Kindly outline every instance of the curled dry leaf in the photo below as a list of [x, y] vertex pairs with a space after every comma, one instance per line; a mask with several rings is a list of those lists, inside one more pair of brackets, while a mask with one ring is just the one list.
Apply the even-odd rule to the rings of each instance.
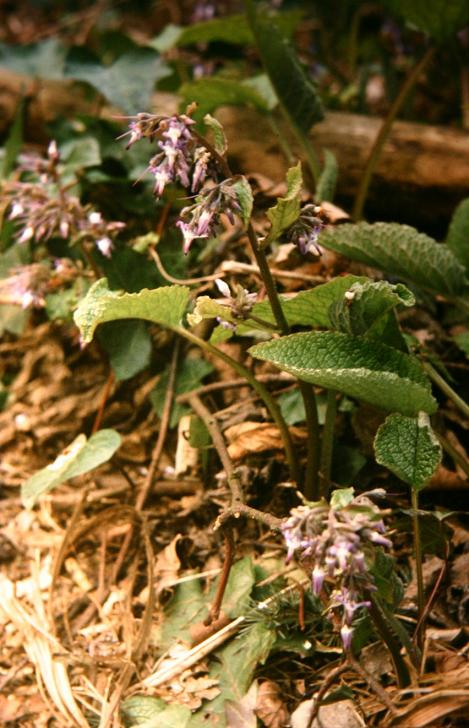
[[289, 714], [280, 695], [280, 689], [278, 685], [272, 681], [266, 680], [259, 685], [255, 713], [267, 728], [283, 728], [289, 724]]

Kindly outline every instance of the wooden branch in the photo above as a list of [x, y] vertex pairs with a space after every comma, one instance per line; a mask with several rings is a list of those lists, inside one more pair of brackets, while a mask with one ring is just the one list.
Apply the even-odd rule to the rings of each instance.
[[[469, 194], [469, 132], [454, 128], [396, 121], [386, 145], [371, 188], [368, 209], [385, 220], [395, 216], [401, 220], [431, 222], [446, 219], [460, 200]], [[119, 111], [96, 98], [90, 100], [81, 88], [72, 82], [34, 80], [0, 69], [0, 133], [4, 133], [14, 117], [21, 97], [27, 95], [26, 139], [32, 142], [47, 142], [46, 125], [60, 115], [73, 117], [79, 114], [92, 114], [107, 118], [119, 116]], [[224, 125], [229, 142], [230, 162], [237, 172], [261, 172], [275, 181], [283, 180], [288, 165], [281, 150], [281, 146], [266, 118], [251, 109], [226, 107], [219, 110], [216, 115]], [[323, 121], [312, 129], [311, 138], [317, 150], [328, 148], [336, 154], [340, 168], [338, 191], [340, 200], [350, 200], [356, 189], [372, 144], [381, 125], [381, 119], [343, 112], [328, 112]], [[150, 111], [166, 114], [176, 113], [178, 107], [178, 96], [159, 92], [154, 95]], [[299, 152], [292, 139], [293, 150]], [[280, 119], [279, 128], [285, 129]]]

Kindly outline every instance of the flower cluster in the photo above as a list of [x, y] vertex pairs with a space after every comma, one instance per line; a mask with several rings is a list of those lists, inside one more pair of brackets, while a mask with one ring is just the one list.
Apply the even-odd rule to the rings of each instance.
[[[340, 610], [342, 616], [340, 632], [344, 648], [349, 650], [352, 640], [354, 616], [359, 609], [371, 606], [366, 596], [375, 589], [373, 578], [369, 570], [369, 563], [372, 559], [374, 546], [392, 547], [392, 543], [385, 535], [385, 528], [379, 508], [365, 495], [353, 498], [351, 490], [347, 489], [349, 496], [343, 505], [339, 498], [333, 498], [330, 505], [324, 501], [302, 505], [292, 510], [291, 515], [283, 524], [282, 530], [288, 550], [287, 560], [297, 554], [301, 561], [311, 572], [313, 594], [320, 595], [327, 587], [328, 599], [327, 613], [331, 618], [336, 610]], [[372, 491], [376, 494], [382, 495], [379, 491]]]
[[321, 207], [312, 204], [308, 204], [304, 206], [298, 219], [284, 234], [288, 241], [296, 245], [300, 249], [301, 254], [305, 255], [309, 252], [314, 249], [317, 254], [321, 254], [322, 251], [317, 242], [319, 234], [324, 226], [324, 222], [321, 216]]
[[233, 225], [235, 221], [234, 215], [242, 213], [233, 186], [233, 180], [229, 179], [224, 181], [198, 196], [195, 204], [185, 207], [181, 212], [181, 219], [176, 224], [180, 229], [183, 235], [183, 252], [187, 253], [193, 240], [197, 238], [212, 238], [222, 229], [221, 214], [225, 214]]
[[82, 205], [79, 199], [60, 186], [60, 178], [58, 167], [60, 156], [55, 143], [50, 142], [47, 159], [28, 157], [23, 158], [22, 169], [34, 173], [39, 177], [38, 181], [18, 181], [7, 183], [4, 190], [9, 202], [9, 211], [8, 218], [18, 224], [17, 242], [23, 244], [29, 241], [44, 242], [53, 237], [60, 237], [73, 243], [79, 240], [92, 240], [103, 255], [110, 257], [113, 247], [113, 238], [125, 225], [120, 222], [105, 222], [101, 214], [90, 207]]
[[20, 305], [23, 309], [34, 308], [43, 308], [46, 304], [46, 296], [84, 274], [70, 259], [57, 259], [52, 267], [47, 260], [41, 262], [12, 268], [9, 276], [0, 281], [0, 304], [7, 304]]

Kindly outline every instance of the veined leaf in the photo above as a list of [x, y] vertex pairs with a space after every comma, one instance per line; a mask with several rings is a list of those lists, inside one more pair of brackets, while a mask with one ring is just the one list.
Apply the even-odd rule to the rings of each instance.
[[345, 293], [343, 298], [332, 304], [329, 310], [329, 314], [333, 327], [342, 332], [357, 335], [366, 334], [374, 324], [385, 316], [397, 306], [414, 306], [416, 297], [402, 284], [393, 285], [386, 281], [369, 281], [363, 283], [354, 283]]
[[152, 347], [151, 338], [144, 321], [116, 321], [107, 323], [97, 334], [102, 347], [108, 353], [111, 366], [118, 382], [129, 379], [147, 367], [150, 362]]
[[255, 357], [272, 363], [282, 370], [289, 372], [300, 379], [320, 386], [337, 390], [382, 409], [412, 416], [422, 410], [431, 413], [438, 407], [432, 395], [430, 383], [416, 359], [390, 347], [361, 337], [353, 337], [346, 334], [331, 332], [294, 334], [253, 346], [249, 351]]
[[[332, 304], [343, 299], [345, 293], [356, 283], [364, 283], [369, 280], [365, 277], [359, 277], [352, 274], [338, 277], [327, 283], [319, 285], [307, 291], [303, 291], [290, 298], [280, 296], [281, 305], [289, 326], [301, 325], [306, 326], [332, 327], [332, 322], [330, 316], [330, 308]], [[253, 314], [274, 324], [275, 322], [268, 300], [254, 305]]]
[[75, 311], [74, 318], [76, 324], [80, 330], [83, 341], [87, 343], [92, 340], [96, 327], [103, 322], [132, 318], [147, 320], [171, 328], [177, 327], [181, 322], [187, 306], [189, 294], [189, 289], [178, 285], [163, 287], [152, 290], [144, 289], [138, 293], [125, 293], [109, 290], [107, 280], [103, 277], [92, 286]]
[[446, 244], [469, 273], [469, 198], [462, 201], [458, 206], [455, 211], [450, 224], [447, 237]]
[[469, 283], [463, 267], [449, 248], [409, 226], [392, 223], [357, 223], [338, 226], [324, 230], [320, 235], [319, 242], [322, 246], [333, 250], [359, 262], [375, 267], [414, 283], [426, 289], [449, 295], [460, 295], [469, 289]]
[[271, 228], [263, 242], [266, 245], [278, 239], [284, 231], [290, 227], [298, 219], [300, 212], [300, 199], [303, 181], [301, 168], [301, 164], [299, 161], [296, 166], [289, 169], [287, 173], [287, 193], [285, 197], [278, 198], [276, 205], [267, 210], [266, 215], [271, 223]]
[[96, 432], [88, 441], [84, 434], [80, 434], [52, 463], [36, 473], [27, 480], [22, 487], [21, 494], [25, 507], [32, 507], [39, 497], [67, 480], [92, 470], [110, 459], [120, 445], [121, 440], [120, 436], [115, 430], [106, 429]]
[[212, 133], [214, 141], [214, 145], [215, 149], [218, 153], [222, 155], [226, 152], [227, 146], [227, 142], [223, 127], [219, 121], [215, 118], [209, 114], [206, 114], [203, 120], [205, 125]]
[[413, 27], [426, 33], [439, 42], [446, 40], [469, 24], [469, 5], [466, 0], [384, 0], [384, 4], [392, 11], [401, 16]]
[[267, 101], [257, 90], [250, 85], [236, 80], [220, 77], [205, 77], [200, 79], [184, 83], [177, 91], [182, 98], [182, 106], [195, 101], [198, 106], [195, 118], [201, 118], [222, 106], [230, 106], [248, 105], [263, 113], [269, 110]]
[[245, 225], [249, 223], [251, 217], [253, 205], [253, 196], [251, 187], [246, 177], [239, 175], [232, 184], [231, 187], [235, 192], [238, 203], [241, 209], [240, 215]]
[[323, 118], [322, 105], [316, 88], [300, 64], [294, 50], [280, 29], [275, 17], [257, 11], [254, 0], [245, 0], [246, 14], [264, 67], [269, 76], [278, 98], [286, 112], [296, 127], [304, 132], [308, 132], [312, 125]]
[[400, 414], [390, 414], [377, 431], [374, 443], [376, 461], [390, 470], [401, 479], [417, 490], [422, 489], [432, 476], [441, 461], [442, 455], [441, 446], [433, 431], [427, 414], [421, 411], [417, 417], [406, 417]]
[[121, 717], [125, 728], [187, 728], [191, 717], [191, 710], [185, 706], [174, 704], [169, 705], [159, 698], [143, 695], [134, 695], [123, 702], [120, 707]]

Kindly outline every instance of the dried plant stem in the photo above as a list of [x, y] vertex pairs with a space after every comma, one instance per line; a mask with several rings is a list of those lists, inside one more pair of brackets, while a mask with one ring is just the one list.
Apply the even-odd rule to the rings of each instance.
[[469, 417], [469, 406], [452, 388], [430, 363], [426, 362], [422, 362], [422, 366], [432, 380], [442, 391], [466, 417]]
[[429, 63], [432, 58], [435, 51], [434, 47], [430, 46], [420, 60], [410, 72], [390, 108], [371, 149], [356, 197], [352, 217], [356, 220], [362, 219], [364, 206], [371, 180], [380, 158], [382, 150], [391, 130], [392, 125], [409, 93], [423, 71]]
[[[138, 512], [142, 510], [149, 492], [152, 486], [165, 441], [167, 435], [174, 396], [174, 388], [179, 350], [180, 344], [180, 340], [176, 338], [169, 370], [168, 381], [157, 440], [153, 451], [150, 465], [143, 485], [137, 497], [135, 507]], [[115, 583], [117, 579], [129, 547], [133, 534], [133, 526], [131, 525], [124, 539], [113, 567], [111, 583]]]
[[417, 591], [417, 599], [419, 620], [415, 632], [414, 638], [420, 650], [423, 645], [423, 626], [422, 617], [424, 613], [425, 603], [423, 572], [421, 540], [419, 519], [418, 510], [418, 492], [416, 488], [411, 488], [412, 520], [413, 527], [414, 545], [416, 571]]
[[321, 452], [320, 473], [320, 495], [327, 498], [330, 487], [330, 480], [333, 449], [333, 441], [334, 429], [337, 407], [337, 394], [335, 390], [327, 390], [327, 402], [325, 423], [323, 428]]
[[352, 654], [351, 649], [346, 652], [347, 660], [351, 666], [365, 681], [383, 705], [387, 707], [391, 714], [395, 714], [397, 711], [388, 695], [380, 683], [375, 679], [373, 675], [366, 670]]
[[174, 331], [192, 343], [211, 354], [216, 356], [233, 368], [239, 376], [244, 378], [252, 387], [263, 401], [280, 431], [291, 476], [294, 481], [298, 483], [299, 479], [297, 460], [290, 432], [277, 403], [269, 391], [255, 376], [250, 370], [221, 350], [182, 327], [174, 327]]
[[348, 666], [342, 663], [328, 673], [315, 696], [312, 708], [306, 728], [312, 728], [314, 722], [316, 718], [323, 699], [335, 681], [342, 673], [346, 671]]
[[91, 434], [95, 434], [99, 429], [101, 425], [104, 414], [105, 407], [111, 392], [113, 386], [115, 381], [115, 373], [111, 370], [106, 381], [101, 399], [98, 410], [96, 414], [94, 422], [92, 427]]
[[235, 552], [232, 532], [228, 525], [225, 529], [224, 541], [225, 551], [224, 561], [222, 570], [218, 584], [216, 593], [208, 615], [204, 623], [207, 627], [219, 619], [223, 597], [225, 592], [234, 557]]

